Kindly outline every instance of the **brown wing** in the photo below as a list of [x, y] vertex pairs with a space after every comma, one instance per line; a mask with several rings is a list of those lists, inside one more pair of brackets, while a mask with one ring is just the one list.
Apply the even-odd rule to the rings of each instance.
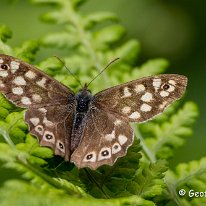
[[110, 88], [100, 92], [95, 95], [95, 100], [94, 105], [99, 108], [103, 108], [109, 112], [114, 112], [121, 116], [125, 118], [130, 122], [143, 122], [150, 119], [163, 112], [165, 108], [173, 102], [181, 97], [185, 91], [187, 83], [187, 79], [185, 76], [173, 74], [164, 74], [162, 75], [152, 76], [136, 80], [117, 86]]
[[75, 163], [78, 168], [88, 167], [92, 169], [95, 169], [104, 164], [113, 165], [117, 158], [125, 155], [129, 146], [133, 143], [133, 131], [131, 127], [126, 119], [114, 113], [109, 113], [106, 111], [97, 108], [90, 110], [90, 111], [87, 117], [85, 127], [80, 144], [77, 148], [73, 153], [71, 157], [71, 161]]
[[51, 147], [56, 155], [59, 155], [65, 158], [65, 160], [69, 160], [70, 158], [70, 139], [73, 122], [73, 116], [74, 116], [73, 112], [73, 108], [69, 105], [58, 105], [58, 107], [56, 106], [49, 106], [41, 108], [36, 109], [30, 109], [26, 111], [25, 116], [25, 121], [28, 123], [30, 132], [34, 135], [38, 137], [40, 145], [45, 146]]
[[49, 104], [56, 105], [67, 104], [72, 102], [74, 97], [74, 93], [68, 88], [54, 79], [32, 66], [16, 58], [6, 55], [0, 54], [0, 91], [11, 101], [18, 106], [28, 108], [35, 108], [42, 107]]
[[75, 106], [74, 99], [74, 94], [71, 90], [60, 83], [34, 67], [20, 60], [10, 56], [0, 54], [0, 91], [11, 101], [18, 106], [27, 108], [28, 109], [25, 114], [25, 121], [28, 123], [31, 133], [38, 137], [41, 145], [53, 148], [55, 154], [63, 156], [68, 161], [70, 157], [70, 142], [71, 130], [73, 123], [73, 114]]

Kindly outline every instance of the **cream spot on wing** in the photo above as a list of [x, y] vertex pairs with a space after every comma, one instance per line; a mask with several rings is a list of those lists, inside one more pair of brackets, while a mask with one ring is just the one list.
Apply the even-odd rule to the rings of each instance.
[[136, 94], [137, 93], [145, 91], [145, 86], [142, 84], [138, 84], [140, 85], [136, 85], [134, 91], [135, 89]]
[[164, 109], [166, 106], [168, 102], [166, 101], [164, 101], [159, 107], [160, 109]]
[[44, 76], [42, 79], [36, 82], [39, 86], [43, 87], [47, 86], [45, 85], [46, 81], [46, 78]]
[[61, 152], [65, 153], [65, 148], [63, 142], [62, 142], [59, 140], [57, 140], [56, 146]]
[[169, 92], [165, 91], [161, 91], [160, 94], [160, 96], [165, 97], [169, 96]]
[[167, 90], [169, 92], [173, 92], [175, 89], [175, 87], [171, 85], [170, 86]]
[[0, 81], [0, 86], [1, 88], [5, 87], [5, 85], [1, 79]]
[[26, 85], [26, 82], [24, 78], [20, 76], [18, 76], [12, 81], [17, 85]]
[[2, 58], [0, 58], [0, 64], [2, 64], [4, 62]]
[[87, 153], [84, 158], [83, 161], [84, 162], [95, 162], [96, 160], [96, 153], [92, 151], [92, 152]]
[[122, 112], [126, 114], [130, 112], [131, 111], [131, 107], [127, 106], [125, 106], [122, 110]]
[[146, 102], [150, 102], [153, 98], [153, 97], [152, 93], [146, 92], [141, 98], [142, 101]]
[[42, 125], [37, 125], [34, 130], [41, 135], [43, 135], [44, 131], [44, 129]]
[[43, 122], [44, 125], [45, 123], [45, 126], [49, 127], [53, 127], [54, 126], [53, 122], [49, 121], [46, 117], [44, 117]]
[[140, 113], [138, 112], [133, 112], [129, 117], [129, 118], [134, 119], [140, 118]]
[[124, 96], [123, 94], [122, 98], [129, 97], [132, 95], [131, 92], [130, 93], [128, 87], [125, 87], [123, 91], [124, 92]]
[[156, 93], [158, 89], [159, 89], [161, 85], [161, 79], [153, 79], [153, 85], [155, 88]]
[[23, 93], [23, 89], [20, 87], [16, 87], [12, 88], [12, 93], [18, 95], [24, 94]]
[[124, 135], [120, 134], [118, 137], [118, 142], [119, 140], [120, 145], [122, 145], [126, 143], [128, 138]]
[[111, 140], [115, 139], [115, 130], [113, 130], [112, 133], [108, 134], [105, 135], [104, 138], [106, 141], [113, 141]]
[[55, 142], [54, 134], [52, 132], [46, 131], [45, 131], [43, 136], [43, 140], [49, 142], [50, 142], [54, 144]]
[[176, 85], [176, 82], [173, 80], [169, 80], [169, 83], [173, 85]]
[[39, 118], [35, 117], [33, 118], [31, 118], [30, 121], [34, 126], [37, 126], [39, 124], [40, 120]]
[[140, 110], [144, 112], [148, 112], [151, 111], [152, 107], [149, 105], [144, 103], [144, 104], [141, 105]]
[[43, 113], [46, 113], [48, 111], [44, 108], [39, 108], [38, 110]]
[[15, 61], [11, 61], [10, 65], [11, 69], [11, 73], [15, 73], [19, 68], [20, 63]]
[[115, 154], [119, 152], [120, 150], [121, 152], [121, 147], [119, 143], [117, 143], [117, 142], [113, 144], [112, 149], [112, 154]]
[[32, 98], [35, 102], [40, 103], [42, 99], [42, 97], [41, 96], [37, 94], [33, 94], [32, 97]]
[[122, 121], [118, 119], [116, 119], [114, 123], [115, 126], [117, 126], [121, 125]]
[[36, 76], [37, 75], [33, 72], [31, 71], [29, 71], [25, 73], [25, 77], [26, 77], [30, 79], [34, 79]]
[[105, 147], [103, 147], [100, 151], [98, 156], [98, 160], [108, 159], [111, 158], [111, 148]]
[[30, 99], [27, 97], [22, 97], [21, 100], [22, 103], [26, 105], [30, 105], [31, 103]]
[[3, 77], [7, 77], [8, 76], [8, 72], [4, 70], [1, 70], [0, 72], [0, 76]]

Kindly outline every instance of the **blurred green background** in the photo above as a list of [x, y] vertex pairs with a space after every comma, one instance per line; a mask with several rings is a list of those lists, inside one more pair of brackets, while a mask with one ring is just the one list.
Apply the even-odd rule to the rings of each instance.
[[[177, 150], [174, 160], [171, 160], [171, 164], [174, 165], [178, 162], [186, 162], [195, 159], [199, 159], [202, 155], [206, 156], [206, 123], [205, 125], [206, 110], [204, 107], [206, 99], [205, 83], [206, 79], [206, 11], [205, 13], [206, 3], [204, 0], [117, 0], [89, 0], [81, 9], [81, 12], [86, 13], [90, 11], [111, 11], [115, 13], [119, 16], [121, 24], [126, 27], [128, 33], [126, 38], [134, 38], [140, 41], [142, 49], [138, 63], [139, 64], [151, 58], [161, 57], [166, 58], [170, 61], [170, 67], [167, 73], [176, 73], [186, 75], [189, 79], [189, 83], [187, 91], [186, 99], [194, 101], [199, 105], [200, 115], [194, 129], [194, 135], [188, 139], [184, 147]], [[50, 31], [56, 31], [60, 28], [56, 26], [42, 23], [39, 18], [41, 14], [50, 9], [50, 6], [44, 7], [33, 6], [26, 0], [12, 1], [4, 0], [0, 0], [0, 24], [4, 24], [10, 27], [13, 32], [13, 38], [8, 42], [13, 46], [18, 46], [24, 41], [31, 38], [35, 39], [41, 37]], [[38, 57], [42, 59], [58, 53], [59, 51], [43, 49], [38, 53]]]

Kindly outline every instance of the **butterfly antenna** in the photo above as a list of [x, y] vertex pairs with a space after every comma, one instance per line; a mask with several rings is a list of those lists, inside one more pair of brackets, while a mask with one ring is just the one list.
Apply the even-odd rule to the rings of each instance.
[[87, 87], [98, 77], [112, 64], [121, 58], [116, 58], [114, 59], [110, 62], [108, 64], [103, 70], [92, 79], [89, 83], [88, 85], [87, 83]]
[[56, 57], [63, 65], [66, 69], [73, 77], [81, 86], [83, 89], [83, 86], [81, 82], [70, 70], [67, 66], [66, 67], [65, 61], [64, 61], [60, 58], [58, 56], [54, 55], [54, 57]]

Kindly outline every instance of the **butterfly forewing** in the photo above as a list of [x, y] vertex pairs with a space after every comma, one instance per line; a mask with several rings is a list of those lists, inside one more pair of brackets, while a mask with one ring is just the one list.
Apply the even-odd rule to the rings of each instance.
[[178, 99], [182, 96], [185, 90], [187, 83], [187, 79], [185, 76], [173, 74], [162, 74], [164, 75], [153, 76], [140, 79], [136, 80], [117, 86], [102, 91], [95, 95], [95, 102], [94, 104], [98, 107], [103, 108], [109, 112], [115, 112], [120, 115], [126, 118], [131, 122], [143, 122], [148, 120], [163, 112], [164, 109], [173, 102]]
[[66, 104], [70, 101], [74, 101], [73, 100], [74, 93], [68, 88], [63, 85], [59, 82], [32, 66], [13, 57], [1, 54], [0, 55], [0, 91], [10, 100], [18, 106], [25, 107], [34, 107], [36, 108], [46, 106], [49, 104]]
[[124, 118], [115, 113], [110, 113], [104, 110], [96, 108], [93, 108], [89, 113], [86, 122], [84, 131], [82, 135], [82, 139], [76, 150], [74, 152], [71, 157], [71, 161], [75, 163], [76, 166], [80, 168], [84, 167], [88, 167], [92, 169], [95, 169], [104, 164], [113, 165], [117, 158], [125, 155], [129, 146], [133, 143], [133, 135], [134, 137], [133, 131], [128, 121]]

